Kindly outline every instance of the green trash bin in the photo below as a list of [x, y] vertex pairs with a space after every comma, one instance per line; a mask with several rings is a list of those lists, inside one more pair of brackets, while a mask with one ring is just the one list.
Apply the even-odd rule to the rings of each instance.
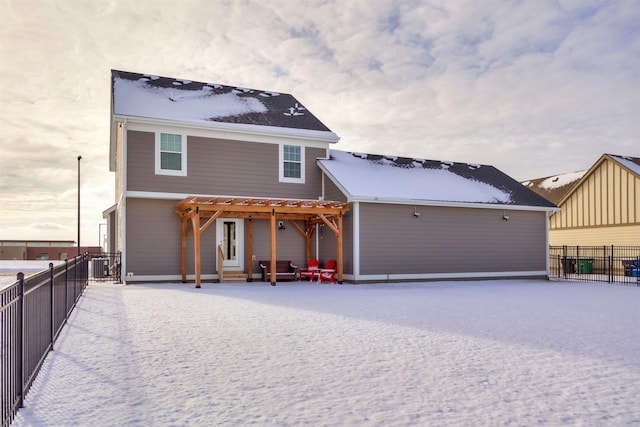
[[577, 264], [578, 269], [578, 273], [583, 274], [590, 274], [592, 273], [593, 263], [593, 259], [578, 259]]

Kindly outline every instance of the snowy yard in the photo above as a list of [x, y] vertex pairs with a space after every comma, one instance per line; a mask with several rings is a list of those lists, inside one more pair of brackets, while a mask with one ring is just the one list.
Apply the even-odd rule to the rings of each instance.
[[640, 288], [605, 284], [507, 280], [497, 281], [359, 285], [278, 284], [275, 288], [262, 283], [238, 284], [204, 284], [202, 289], [180, 284], [132, 285], [92, 284], [82, 298], [46, 362], [13, 425], [172, 426], [184, 425], [347, 426], [389, 426], [572, 425], [615, 426], [640, 425]]

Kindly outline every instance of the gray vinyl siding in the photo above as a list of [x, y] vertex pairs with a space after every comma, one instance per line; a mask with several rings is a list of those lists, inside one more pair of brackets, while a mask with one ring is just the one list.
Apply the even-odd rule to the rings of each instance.
[[[127, 244], [126, 259], [128, 272], [133, 272], [135, 276], [146, 275], [181, 275], [181, 231], [180, 220], [174, 212], [176, 201], [166, 200], [142, 199], [128, 198], [127, 203]], [[306, 265], [305, 250], [305, 239], [289, 222], [285, 221], [286, 230], [278, 230], [276, 237], [277, 260], [289, 260], [300, 266]], [[270, 258], [270, 236], [269, 221], [253, 219], [253, 255], [257, 258], [253, 262], [253, 273], [260, 273], [258, 261]], [[201, 274], [217, 274], [216, 257], [216, 226], [213, 224], [201, 234]], [[187, 240], [187, 274], [194, 274], [194, 262], [193, 233], [189, 233]], [[249, 220], [245, 218], [244, 251], [238, 255], [246, 260], [248, 236], [247, 226]], [[248, 267], [245, 261], [244, 272]]]
[[[284, 221], [285, 230], [277, 230], [276, 235], [276, 258], [279, 260], [288, 260], [299, 267], [306, 266], [305, 239], [303, 235], [288, 221]], [[267, 220], [253, 220], [253, 253], [256, 259], [253, 262], [253, 270], [254, 274], [260, 274], [260, 269], [258, 263], [261, 260], [270, 260], [270, 222]], [[297, 223], [304, 229], [304, 223], [300, 221]], [[249, 220], [245, 220], [245, 227], [248, 221]]]
[[324, 179], [324, 200], [341, 201], [346, 202], [347, 198], [333, 182], [329, 178], [325, 176]]
[[510, 220], [503, 221], [503, 210], [417, 206], [416, 210], [422, 214], [416, 219], [413, 205], [392, 205], [360, 203], [360, 275], [387, 274], [473, 273], [477, 272], [546, 271], [546, 227], [545, 212], [507, 211]]
[[321, 194], [321, 173], [316, 164], [316, 158], [325, 156], [326, 152], [324, 148], [305, 147], [305, 184], [279, 182], [279, 153], [277, 144], [246, 142], [187, 136], [187, 176], [175, 176], [155, 175], [155, 135], [151, 132], [129, 131], [127, 143], [128, 180], [127, 185], [129, 191], [161, 192], [172, 193], [286, 198], [317, 199]]
[[[176, 201], [165, 200], [135, 199], [128, 198], [127, 203], [127, 211], [126, 232], [127, 236], [126, 257], [126, 264], [127, 272], [132, 272], [136, 275], [181, 275], [181, 227], [179, 218], [174, 212]], [[210, 274], [215, 273], [215, 249], [216, 245], [215, 226], [210, 226], [201, 236], [201, 274]], [[194, 274], [193, 241], [193, 233], [190, 233], [187, 242], [187, 274]]]
[[116, 210], [114, 210], [108, 214], [107, 221], [108, 226], [107, 228], [108, 232], [106, 242], [106, 246], [105, 250], [112, 253], [119, 251], [121, 249], [117, 246], [116, 239], [119, 234], [116, 218]]
[[[353, 274], [353, 219], [352, 212], [348, 211], [343, 219], [343, 274]], [[319, 247], [319, 255], [318, 257], [323, 267], [329, 259], [334, 259], [337, 261], [337, 238], [333, 232], [326, 226], [320, 226], [318, 231]]]
[[[349, 210], [343, 219], [343, 273], [346, 275], [353, 274], [353, 214]], [[319, 256], [317, 256], [323, 266], [325, 265], [328, 260], [333, 259], [337, 260], [337, 239], [334, 233], [326, 226], [318, 227]], [[325, 176], [324, 181], [324, 200], [347, 201], [347, 198], [331, 180]]]

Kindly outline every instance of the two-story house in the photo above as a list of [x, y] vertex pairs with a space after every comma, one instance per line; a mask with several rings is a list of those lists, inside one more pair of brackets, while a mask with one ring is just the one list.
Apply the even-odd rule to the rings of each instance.
[[259, 278], [257, 260], [287, 259], [303, 267], [309, 258], [338, 260], [338, 279], [352, 282], [480, 277], [546, 276], [548, 269], [548, 217], [556, 207], [492, 166], [346, 153], [331, 148], [340, 138], [291, 95], [112, 70], [110, 169], [116, 172], [116, 204], [104, 212], [108, 222], [109, 247], [122, 252], [122, 272], [125, 282], [195, 280], [217, 280], [221, 269], [242, 272], [249, 280]]

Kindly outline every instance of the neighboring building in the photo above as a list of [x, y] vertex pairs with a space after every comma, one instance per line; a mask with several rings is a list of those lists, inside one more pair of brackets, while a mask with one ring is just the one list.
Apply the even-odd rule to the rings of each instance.
[[122, 274], [126, 282], [194, 279], [217, 280], [220, 269], [231, 270], [259, 278], [258, 260], [285, 259], [303, 267], [309, 258], [338, 259], [338, 278], [353, 282], [447, 278], [545, 276], [548, 270], [547, 218], [556, 207], [491, 166], [353, 154], [330, 149], [340, 138], [314, 116], [292, 95], [116, 71], [112, 71], [110, 170], [116, 172], [116, 204], [104, 212], [108, 225], [108, 249], [122, 251]]
[[[55, 240], [49, 241], [19, 240], [0, 240], [0, 259], [5, 260], [63, 260], [72, 258], [77, 255], [77, 248], [74, 241], [67, 241]], [[91, 253], [101, 252], [100, 247], [82, 247], [82, 252], [93, 252]]]
[[536, 179], [522, 183], [539, 194], [556, 203], [561, 210], [550, 217], [549, 239], [551, 245], [588, 246], [614, 245], [619, 246], [640, 246], [640, 158], [635, 157], [604, 154], [589, 170], [575, 173]]

